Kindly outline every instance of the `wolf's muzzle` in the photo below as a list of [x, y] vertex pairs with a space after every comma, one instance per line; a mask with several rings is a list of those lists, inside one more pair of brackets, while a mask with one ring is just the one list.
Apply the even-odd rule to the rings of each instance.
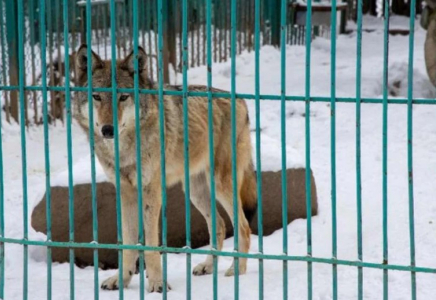
[[104, 125], [101, 130], [102, 132], [103, 137], [108, 139], [112, 139], [114, 136], [114, 127], [111, 125]]

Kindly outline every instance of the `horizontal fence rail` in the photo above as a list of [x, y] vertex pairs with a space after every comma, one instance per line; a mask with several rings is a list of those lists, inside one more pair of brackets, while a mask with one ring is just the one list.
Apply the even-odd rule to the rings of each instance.
[[237, 252], [229, 252], [212, 250], [165, 247], [156, 247], [137, 245], [120, 245], [110, 244], [88, 243], [79, 243], [75, 242], [71, 243], [57, 242], [47, 242], [7, 238], [1, 238], [0, 240], [5, 243], [9, 243], [25, 245], [74, 248], [105, 249], [117, 249], [115, 250], [125, 249], [149, 251], [157, 251], [169, 253], [185, 253], [206, 255], [211, 254], [211, 255], [231, 257], [271, 260], [279, 260], [298, 261], [322, 263], [343, 265], [361, 267], [366, 267], [380, 269], [384, 270], [389, 269], [401, 271], [432, 273], [436, 273], [436, 268], [430, 268], [415, 266], [384, 264], [373, 263], [360, 261], [353, 261], [336, 259], [322, 258], [303, 256], [276, 255], [270, 254], [241, 253]]

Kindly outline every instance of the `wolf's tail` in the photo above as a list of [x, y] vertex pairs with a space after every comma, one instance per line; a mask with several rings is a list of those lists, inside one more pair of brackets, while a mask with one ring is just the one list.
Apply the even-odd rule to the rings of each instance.
[[256, 177], [253, 165], [251, 161], [249, 165], [246, 170], [245, 168], [241, 189], [241, 196], [242, 206], [246, 220], [250, 223], [256, 213], [257, 209], [257, 190]]

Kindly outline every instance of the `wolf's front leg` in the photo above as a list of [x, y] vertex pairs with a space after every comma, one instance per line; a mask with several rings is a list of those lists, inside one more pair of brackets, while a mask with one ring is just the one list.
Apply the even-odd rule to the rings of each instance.
[[[159, 180], [155, 180], [146, 187], [144, 191], [144, 226], [146, 242], [146, 246], [159, 246], [159, 217], [161, 209], [161, 195], [160, 182], [160, 176], [154, 176], [159, 179]], [[145, 251], [145, 259], [147, 268], [148, 286], [148, 292], [163, 292], [163, 283], [161, 261], [161, 254], [157, 251]], [[167, 290], [171, 289], [167, 282]]]
[[[122, 223], [123, 245], [135, 245], [138, 241], [138, 213], [137, 208], [136, 193], [134, 189], [123, 185], [121, 188], [122, 197], [121, 201], [122, 207]], [[123, 269], [118, 271], [117, 274], [107, 279], [102, 283], [101, 288], [107, 290], [115, 290], [119, 289], [119, 272], [123, 271], [123, 286], [127, 288], [136, 269], [136, 261], [138, 257], [138, 251], [134, 250], [123, 250]]]

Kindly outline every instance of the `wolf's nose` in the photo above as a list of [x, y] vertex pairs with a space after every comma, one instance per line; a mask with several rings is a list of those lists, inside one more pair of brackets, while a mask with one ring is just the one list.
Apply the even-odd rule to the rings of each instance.
[[104, 125], [102, 128], [102, 134], [104, 138], [112, 139], [114, 136], [114, 129], [112, 125]]

